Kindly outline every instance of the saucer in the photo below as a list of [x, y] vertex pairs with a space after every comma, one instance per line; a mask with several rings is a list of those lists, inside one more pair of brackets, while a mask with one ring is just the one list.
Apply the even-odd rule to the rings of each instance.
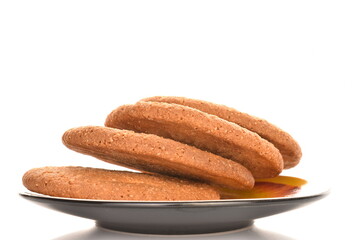
[[253, 224], [254, 220], [259, 218], [266, 217], [302, 207], [321, 199], [329, 193], [329, 190], [319, 190], [319, 188], [313, 188], [311, 182], [307, 182], [306, 186], [295, 194], [289, 196], [268, 198], [231, 199], [215, 200], [191, 201], [151, 201], [97, 200], [66, 198], [49, 196], [31, 192], [24, 192], [19, 194], [24, 198], [45, 207], [65, 213], [85, 218], [92, 219], [96, 221], [97, 226], [108, 229], [126, 232], [142, 233], [147, 234], [192, 234], [209, 233], [227, 231], [245, 228]]

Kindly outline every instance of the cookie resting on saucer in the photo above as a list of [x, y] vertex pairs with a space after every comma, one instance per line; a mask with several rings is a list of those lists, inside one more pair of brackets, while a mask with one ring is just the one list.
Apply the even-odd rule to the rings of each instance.
[[156, 96], [143, 99], [141, 101], [159, 102], [172, 103], [186, 106], [194, 108], [207, 113], [215, 115], [221, 118], [234, 123], [258, 134], [263, 138], [274, 144], [279, 150], [282, 155], [284, 163], [284, 168], [287, 169], [291, 168], [297, 165], [301, 159], [302, 153], [300, 146], [291, 135], [274, 125], [265, 120], [239, 111], [233, 108], [218, 104], [213, 103], [206, 101], [182, 97], [164, 96]]
[[109, 200], [157, 201], [197, 200], [212, 200], [220, 198], [218, 193], [210, 186], [206, 184], [175, 178], [165, 176], [131, 172], [100, 169], [85, 167], [45, 167], [32, 169], [25, 173], [23, 177], [23, 183], [25, 187], [31, 191], [57, 197], [84, 199]]
[[75, 151], [92, 156], [104, 161], [140, 171], [155, 173], [201, 181], [213, 185], [236, 189], [251, 189], [254, 184], [254, 179], [250, 172], [245, 167], [240, 164], [213, 154], [179, 142], [161, 137], [152, 134], [138, 133], [132, 131], [98, 126], [87, 126], [71, 129], [65, 132], [63, 136], [63, 143], [69, 148]]
[[249, 170], [255, 178], [267, 178], [274, 177], [280, 174], [283, 169], [283, 159], [278, 149], [274, 145], [260, 137], [259, 135], [231, 122], [193, 108], [177, 104], [173, 104], [158, 102], [139, 102], [132, 105], [124, 105], [117, 108], [109, 114], [106, 120], [105, 125], [113, 128], [134, 130], [132, 131], [153, 134], [166, 138], [181, 142], [232, 160], [241, 164]]

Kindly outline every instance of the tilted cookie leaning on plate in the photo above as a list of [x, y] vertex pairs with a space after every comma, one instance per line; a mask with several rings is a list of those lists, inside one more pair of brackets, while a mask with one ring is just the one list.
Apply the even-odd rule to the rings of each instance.
[[70, 149], [83, 154], [89, 155], [103, 161], [141, 172], [114, 171], [84, 167], [48, 167], [32, 169], [25, 173], [23, 179], [23, 185], [31, 191], [57, 197], [109, 200], [164, 201], [187, 200], [206, 200], [219, 199], [225, 196], [223, 189], [234, 191], [251, 191], [257, 178], [273, 178], [279, 175], [283, 170], [297, 165], [301, 157], [301, 150], [298, 144], [289, 134], [265, 120], [246, 114], [225, 106], [204, 101], [180, 97], [150, 97], [133, 104], [119, 106], [106, 117], [105, 126], [85, 126], [70, 129], [63, 134], [63, 143]]

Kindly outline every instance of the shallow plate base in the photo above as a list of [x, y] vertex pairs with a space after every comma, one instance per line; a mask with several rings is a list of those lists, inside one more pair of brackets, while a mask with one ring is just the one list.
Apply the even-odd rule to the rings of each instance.
[[236, 230], [244, 229], [248, 227], [252, 226], [254, 221], [242, 221], [232, 224], [234, 225], [229, 225], [229, 223], [222, 225], [223, 224], [209, 225], [200, 226], [198, 225], [194, 226], [188, 225], [184, 226], [178, 225], [168, 226], [151, 224], [139, 226], [139, 225], [135, 226], [132, 224], [127, 225], [123, 224], [104, 222], [97, 221], [96, 223], [97, 227], [112, 230], [124, 232], [134, 233], [149, 234], [173, 235], [196, 234], [201, 234], [221, 232]]

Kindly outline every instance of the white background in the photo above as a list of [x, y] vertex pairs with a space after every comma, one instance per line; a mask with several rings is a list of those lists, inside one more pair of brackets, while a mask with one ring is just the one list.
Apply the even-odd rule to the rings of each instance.
[[[70, 151], [61, 144], [61, 136], [68, 128], [86, 125], [102, 125], [107, 114], [121, 104], [133, 103], [142, 98], [157, 95], [171, 95], [191, 97], [220, 103], [268, 120], [292, 134], [303, 148], [303, 159], [299, 166], [283, 174], [307, 178], [311, 177], [329, 184], [333, 191], [328, 198], [302, 209], [256, 221], [257, 233], [252, 235], [252, 239], [291, 239], [354, 239], [358, 238], [359, 192], [359, 147], [360, 15], [359, 1], [168, 1], [65, 1], [2, 1], [0, 3], [0, 81], [1, 127], [0, 131], [1, 161], [1, 207], [2, 235], [12, 239], [53, 239], [82, 230], [91, 235], [93, 222], [48, 210], [21, 199], [17, 193], [22, 190], [21, 176], [30, 168], [51, 165], [76, 165], [112, 168], [116, 167]], [[245, 239], [239, 232], [235, 239]], [[127, 238], [116, 233], [113, 237]]]

